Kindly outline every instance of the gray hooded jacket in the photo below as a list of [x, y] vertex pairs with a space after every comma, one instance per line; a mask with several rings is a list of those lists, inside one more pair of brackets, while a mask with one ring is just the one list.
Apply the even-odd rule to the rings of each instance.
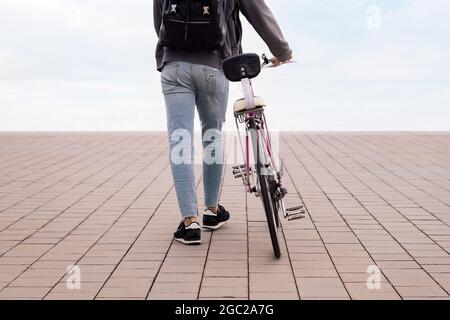
[[[171, 49], [157, 44], [156, 53], [157, 68], [160, 72], [165, 62], [174, 61], [180, 61], [206, 65], [219, 69], [221, 69], [223, 59], [242, 53], [241, 39], [242, 37], [242, 26], [239, 18], [240, 12], [243, 14], [268, 46], [272, 54], [282, 61], [289, 59], [292, 53], [287, 42], [284, 38], [279, 26], [274, 17], [271, 11], [263, 0], [223, 0], [224, 2], [227, 27], [227, 35], [224, 47], [220, 50], [215, 51], [191, 52]], [[158, 36], [162, 20], [162, 9], [164, 0], [154, 0], [153, 10], [155, 30]]]

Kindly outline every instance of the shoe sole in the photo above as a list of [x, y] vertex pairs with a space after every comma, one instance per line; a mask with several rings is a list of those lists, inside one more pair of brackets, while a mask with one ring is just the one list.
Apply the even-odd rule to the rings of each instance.
[[214, 226], [203, 225], [202, 227], [208, 229], [212, 230], [216, 230], [220, 228], [228, 222], [230, 220], [226, 220], [226, 221], [221, 222]]
[[183, 244], [188, 245], [200, 245], [202, 243], [201, 240], [188, 241], [181, 238], [173, 238], [177, 241]]

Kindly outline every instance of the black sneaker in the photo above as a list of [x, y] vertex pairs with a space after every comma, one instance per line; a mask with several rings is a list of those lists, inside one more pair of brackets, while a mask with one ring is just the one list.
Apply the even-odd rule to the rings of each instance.
[[215, 230], [221, 227], [226, 223], [227, 223], [230, 217], [229, 211], [228, 213], [223, 206], [219, 205], [218, 207], [219, 209], [217, 213], [215, 213], [209, 209], [205, 209], [203, 216], [203, 227], [208, 229]]
[[184, 221], [182, 221], [179, 226], [177, 230], [174, 234], [174, 239], [184, 244], [191, 245], [196, 245], [201, 244], [201, 230], [200, 226], [198, 222], [193, 222], [188, 226], [185, 225]]

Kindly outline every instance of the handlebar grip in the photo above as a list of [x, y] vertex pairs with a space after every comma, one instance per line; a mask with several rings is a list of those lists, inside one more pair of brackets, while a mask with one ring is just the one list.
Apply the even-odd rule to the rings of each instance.
[[273, 58], [269, 59], [267, 58], [266, 54], [262, 54], [261, 59], [262, 57], [263, 63], [263, 65], [267, 65], [271, 63], [273, 60]]
[[267, 67], [274, 67], [286, 64], [294, 63], [298, 62], [294, 60], [290, 60], [283, 62], [279, 62], [276, 66], [270, 64], [273, 64], [276, 59], [275, 57], [268, 59], [270, 58], [267, 58], [266, 54], [262, 54], [261, 58], [263, 61], [262, 65], [261, 66], [262, 68]]

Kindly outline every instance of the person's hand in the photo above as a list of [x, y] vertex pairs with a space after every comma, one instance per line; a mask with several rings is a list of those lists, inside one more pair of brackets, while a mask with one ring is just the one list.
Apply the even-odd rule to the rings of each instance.
[[292, 52], [290, 56], [287, 60], [283, 61], [282, 61], [276, 57], [273, 57], [272, 62], [272, 66], [275, 67], [276, 67], [282, 64], [290, 61], [291, 59], [292, 61]]

